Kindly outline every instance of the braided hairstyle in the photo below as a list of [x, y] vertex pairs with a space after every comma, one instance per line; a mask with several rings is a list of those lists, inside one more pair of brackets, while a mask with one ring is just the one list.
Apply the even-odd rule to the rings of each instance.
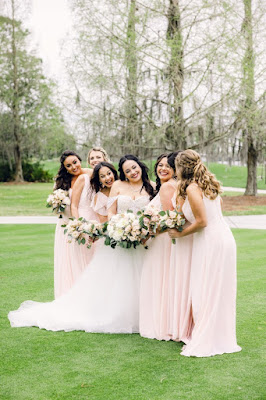
[[68, 173], [64, 165], [64, 162], [68, 156], [76, 156], [81, 162], [81, 159], [79, 155], [73, 151], [69, 150], [65, 150], [61, 155], [60, 160], [60, 164], [61, 164], [55, 179], [55, 184], [54, 189], [58, 189], [69, 190], [71, 186], [71, 183], [73, 176], [72, 174]]
[[178, 154], [175, 161], [176, 171], [178, 171], [180, 180], [177, 186], [177, 196], [186, 197], [186, 190], [190, 183], [195, 182], [202, 190], [205, 196], [213, 201], [222, 191], [220, 183], [216, 178], [214, 174], [212, 174], [202, 162], [200, 157], [198, 153], [194, 150], [188, 149]]
[[142, 188], [144, 187], [146, 191], [150, 196], [151, 200], [154, 196], [154, 190], [151, 184], [148, 176], [148, 172], [149, 170], [147, 166], [139, 160], [136, 156], [129, 154], [122, 157], [119, 162], [119, 166], [118, 170], [120, 175], [120, 179], [121, 181], [125, 181], [126, 179], [125, 174], [122, 167], [125, 162], [129, 160], [135, 161], [140, 167], [142, 171], [142, 179], [143, 183]]
[[118, 174], [114, 166], [111, 164], [105, 161], [104, 161], [102, 162], [101, 162], [94, 167], [93, 173], [90, 181], [92, 189], [97, 193], [99, 190], [100, 192], [101, 185], [99, 176], [99, 172], [102, 167], [106, 167], [110, 169], [112, 172], [114, 176], [114, 180], [118, 180]]

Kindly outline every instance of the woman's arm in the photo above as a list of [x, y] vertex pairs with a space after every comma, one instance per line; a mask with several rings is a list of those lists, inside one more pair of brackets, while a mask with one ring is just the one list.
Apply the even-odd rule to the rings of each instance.
[[202, 193], [198, 186], [192, 184], [188, 186], [187, 191], [188, 200], [190, 204], [193, 214], [195, 218], [195, 221], [181, 232], [180, 232], [175, 229], [171, 229], [168, 231], [169, 235], [172, 239], [189, 235], [198, 231], [207, 226], [207, 220], [204, 202], [203, 203]]
[[73, 217], [78, 218], [79, 218], [78, 209], [80, 198], [81, 194], [85, 184], [85, 178], [82, 173], [77, 179], [73, 187], [71, 201], [71, 213]]
[[169, 210], [173, 210], [174, 208], [172, 202], [172, 198], [174, 194], [175, 190], [175, 189], [171, 183], [167, 182], [165, 182], [161, 187], [159, 192], [161, 204], [164, 211]]
[[[115, 181], [112, 186], [110, 191], [109, 198], [116, 197], [120, 192], [120, 183], [119, 181]], [[113, 215], [117, 214], [117, 201], [116, 199], [108, 210], [108, 220], [110, 220]]]

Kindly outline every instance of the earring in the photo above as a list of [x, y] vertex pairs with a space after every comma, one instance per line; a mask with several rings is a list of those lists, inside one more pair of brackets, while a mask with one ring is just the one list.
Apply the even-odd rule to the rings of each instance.
[[126, 178], [126, 181], [129, 182], [129, 180], [130, 179]]

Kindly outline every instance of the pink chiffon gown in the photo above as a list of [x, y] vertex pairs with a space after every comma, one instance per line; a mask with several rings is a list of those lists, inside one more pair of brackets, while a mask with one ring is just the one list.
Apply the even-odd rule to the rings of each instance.
[[[194, 325], [190, 341], [183, 348], [181, 354], [185, 356], [207, 357], [219, 354], [237, 352], [241, 350], [236, 341], [236, 247], [234, 238], [222, 215], [220, 197], [218, 196], [215, 200], [211, 200], [203, 196], [207, 217], [207, 226], [200, 231], [193, 234], [193, 241], [191, 267], [190, 292]], [[187, 197], [182, 209], [187, 220], [193, 224], [195, 220]]]
[[[172, 340], [187, 343], [190, 337], [193, 323], [191, 309], [190, 285], [191, 263], [192, 255], [193, 235], [189, 235], [184, 237], [175, 239], [176, 244], [172, 244], [170, 258], [169, 287], [169, 302], [168, 300], [169, 308], [169, 323], [168, 327], [170, 336]], [[176, 196], [172, 200], [174, 205], [176, 206]], [[186, 223], [184, 227], [185, 228], [190, 223]]]
[[[87, 246], [80, 245], [76, 242], [68, 243], [68, 238], [64, 233], [64, 229], [61, 225], [68, 223], [70, 215], [70, 206], [67, 206], [63, 218], [58, 220], [55, 233], [54, 254], [54, 294], [56, 299], [66, 293], [71, 288], [86, 266], [92, 259], [95, 249], [95, 243], [90, 250], [85, 247]], [[85, 183], [81, 195], [78, 210], [80, 217], [84, 217], [88, 220], [98, 220], [98, 216], [91, 206], [91, 199], [92, 193], [90, 185], [90, 179], [88, 175], [84, 173]], [[69, 191], [70, 200], [72, 193], [72, 188]]]
[[[139, 331], [141, 336], [152, 339], [163, 340], [170, 340], [169, 329], [168, 330], [169, 320], [168, 293], [169, 287], [169, 274], [171, 247], [171, 240], [167, 232], [158, 235], [156, 238], [148, 240], [148, 249], [145, 254], [143, 265], [140, 288], [140, 308]], [[160, 193], [158, 193], [154, 199], [148, 204], [153, 205], [159, 209], [162, 209], [160, 198]]]

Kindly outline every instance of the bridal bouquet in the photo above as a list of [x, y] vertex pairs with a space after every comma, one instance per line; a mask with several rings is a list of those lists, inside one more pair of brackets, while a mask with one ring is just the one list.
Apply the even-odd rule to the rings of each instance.
[[68, 225], [62, 225], [62, 227], [65, 227], [64, 233], [69, 237], [69, 242], [72, 242], [73, 239], [80, 244], [86, 245], [89, 250], [93, 242], [101, 237], [103, 237], [106, 226], [105, 224], [101, 224], [100, 222], [92, 220], [88, 221], [82, 217], [77, 219], [70, 218]]
[[141, 228], [148, 230], [151, 237], [154, 237], [158, 228], [160, 220], [160, 210], [154, 206], [152, 205], [148, 205], [145, 209], [138, 212], [137, 214], [139, 217]]
[[46, 207], [52, 207], [52, 211], [57, 214], [60, 214], [58, 218], [62, 218], [62, 212], [63, 214], [67, 205], [70, 205], [70, 200], [68, 191], [60, 189], [58, 189], [53, 191], [53, 193], [48, 196], [47, 201]]
[[107, 227], [106, 234], [105, 245], [110, 245], [113, 249], [117, 246], [124, 248], [129, 248], [134, 247], [135, 249], [138, 245], [142, 244], [142, 240], [146, 239], [149, 233], [148, 229], [142, 227], [138, 216], [134, 215], [132, 211], [128, 210], [129, 211], [123, 213], [114, 215], [109, 222]]
[[[179, 212], [175, 210], [171, 211], [172, 210], [169, 210], [165, 211], [160, 211], [159, 214], [160, 216], [159, 227], [161, 231], [162, 232], [169, 228], [174, 228], [181, 232], [183, 229], [183, 225], [185, 224], [185, 220], [182, 216], [182, 213]], [[175, 239], [172, 239], [172, 243], [175, 243]]]

